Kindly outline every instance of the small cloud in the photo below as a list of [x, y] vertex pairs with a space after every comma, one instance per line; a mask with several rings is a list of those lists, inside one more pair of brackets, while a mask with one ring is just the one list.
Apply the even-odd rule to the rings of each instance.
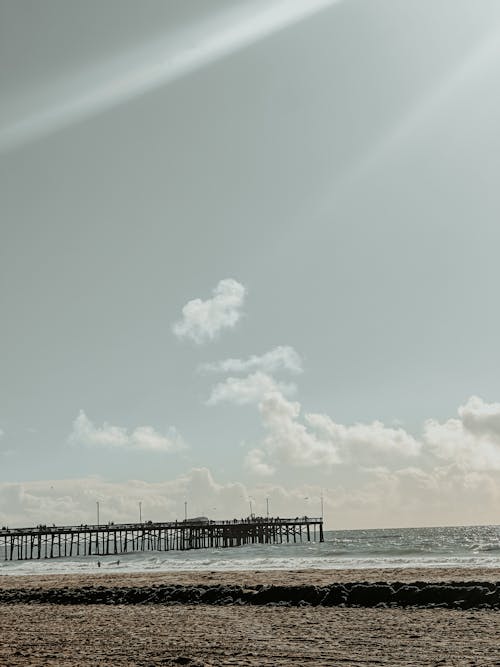
[[213, 297], [204, 301], [198, 298], [189, 301], [182, 309], [182, 319], [174, 323], [172, 329], [177, 338], [189, 338], [198, 344], [213, 340], [224, 329], [233, 328], [241, 318], [243, 305], [246, 292], [245, 287], [234, 279], [225, 279], [220, 281], [213, 291]]
[[238, 405], [242, 405], [254, 403], [259, 403], [268, 394], [276, 392], [283, 394], [290, 394], [295, 392], [296, 388], [293, 383], [284, 383], [278, 382], [268, 375], [259, 371], [243, 378], [231, 377], [217, 384], [213, 387], [209, 398], [206, 403], [210, 406], [223, 402], [232, 403]]
[[100, 427], [96, 427], [88, 418], [82, 409], [73, 423], [73, 429], [68, 439], [71, 445], [109, 448], [164, 452], [174, 452], [186, 448], [185, 443], [175, 429], [170, 429], [167, 435], [160, 434], [150, 426], [140, 426], [129, 432], [126, 428], [105, 423]]
[[299, 374], [303, 371], [301, 358], [292, 346], [278, 346], [262, 355], [253, 355], [245, 359], [231, 358], [216, 362], [202, 364], [198, 369], [203, 372], [228, 373], [248, 373], [254, 371], [261, 371], [265, 373], [274, 373], [281, 370], [287, 371], [292, 373]]
[[264, 477], [268, 477], [273, 475], [275, 471], [274, 467], [265, 462], [265, 453], [259, 449], [251, 449], [245, 458], [245, 467], [253, 473]]

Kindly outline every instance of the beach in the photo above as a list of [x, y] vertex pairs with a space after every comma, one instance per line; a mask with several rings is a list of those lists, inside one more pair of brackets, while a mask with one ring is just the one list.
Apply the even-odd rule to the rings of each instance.
[[258, 587], [320, 587], [357, 582], [441, 582], [485, 582], [493, 585], [500, 580], [500, 568], [407, 569], [209, 572], [101, 573], [77, 575], [0, 576], [0, 594], [34, 590], [42, 601], [27, 603], [12, 601], [0, 604], [1, 619], [0, 665], [69, 665], [149, 666], [158, 665], [291, 665], [297, 662], [313, 665], [500, 665], [497, 640], [500, 630], [500, 611], [491, 608], [448, 609], [443, 608], [330, 606], [263, 604], [79, 604], [77, 599], [70, 604], [45, 603], [44, 599], [55, 591], [68, 594], [124, 590], [156, 590], [193, 587], [210, 590], [236, 586], [251, 589]]

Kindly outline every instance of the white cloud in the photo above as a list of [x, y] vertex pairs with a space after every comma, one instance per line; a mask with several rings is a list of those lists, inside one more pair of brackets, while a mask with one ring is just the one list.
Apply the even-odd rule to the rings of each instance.
[[241, 317], [246, 290], [244, 286], [233, 279], [225, 279], [220, 281], [213, 291], [213, 297], [204, 301], [198, 298], [189, 301], [182, 309], [182, 319], [173, 324], [172, 328], [175, 335], [180, 338], [189, 338], [198, 344], [212, 340], [224, 329], [233, 328]]
[[319, 437], [298, 420], [300, 412], [300, 403], [288, 401], [278, 390], [266, 395], [260, 403], [259, 407], [266, 433], [263, 443], [263, 449], [270, 458], [280, 463], [302, 466], [326, 465], [339, 463], [339, 453], [335, 444]]
[[458, 412], [459, 418], [452, 418], [442, 423], [432, 419], [425, 422], [423, 437], [425, 443], [430, 452], [440, 459], [454, 461], [472, 470], [500, 470], [500, 403], [487, 403], [478, 397], [472, 396], [465, 404], [459, 407]]
[[167, 435], [160, 434], [150, 426], [140, 426], [130, 431], [123, 427], [115, 426], [105, 423], [100, 427], [96, 427], [88, 418], [82, 409], [74, 421], [72, 431], [69, 437], [69, 442], [74, 445], [79, 445], [109, 448], [141, 450], [145, 451], [174, 452], [185, 448], [185, 443], [175, 430], [171, 429]]
[[472, 397], [458, 409], [458, 417], [441, 422], [432, 419], [425, 421], [422, 436], [418, 438], [399, 427], [389, 427], [378, 421], [348, 425], [338, 423], [325, 414], [307, 413], [301, 418], [301, 407], [299, 403], [287, 400], [280, 390], [265, 392], [259, 406], [265, 432], [257, 463], [275, 468], [280, 464], [303, 467], [343, 464], [359, 470], [384, 466], [389, 470], [399, 469], [406, 460], [412, 460], [414, 469], [421, 468], [425, 470], [430, 466], [457, 465], [469, 473], [500, 470], [500, 403], [485, 403], [481, 398]]
[[248, 373], [254, 371], [261, 371], [265, 373], [273, 373], [282, 370], [298, 374], [303, 371], [301, 358], [292, 346], [278, 346], [260, 356], [253, 355], [246, 359], [230, 358], [217, 362], [201, 364], [200, 370], [204, 372], [229, 373]]
[[328, 415], [310, 413], [305, 415], [305, 420], [316, 432], [321, 434], [338, 447], [344, 462], [357, 462], [365, 465], [373, 458], [378, 459], [381, 454], [409, 456], [413, 457], [418, 455], [421, 450], [421, 443], [410, 435], [402, 428], [387, 427], [381, 422], [377, 420], [368, 424], [358, 423], [348, 426], [336, 423]]
[[459, 408], [458, 413], [465, 429], [471, 433], [482, 436], [488, 436], [500, 443], [500, 403], [486, 403], [480, 398], [472, 395], [464, 405]]
[[[338, 424], [326, 415], [310, 413], [305, 415], [302, 422], [300, 418], [301, 407], [298, 402], [290, 402], [278, 391], [266, 393], [259, 407], [266, 433], [261, 448], [268, 458], [268, 465], [285, 464], [296, 466], [328, 466], [340, 464], [354, 464], [360, 466], [379, 464], [381, 460], [388, 458], [394, 461], [401, 458], [416, 457], [421, 449], [421, 444], [402, 429], [386, 427], [379, 420], [369, 424], [356, 424], [349, 426]], [[259, 463], [265, 463], [263, 455]]]
[[212, 406], [222, 402], [232, 403], [238, 405], [257, 403], [263, 399], [267, 394], [278, 391], [284, 394], [291, 394], [297, 389], [293, 383], [283, 383], [275, 381], [272, 377], [259, 371], [244, 378], [234, 377], [230, 377], [214, 386], [206, 405]]
[[274, 467], [265, 462], [265, 454], [262, 450], [255, 448], [248, 452], [245, 458], [245, 467], [253, 473], [264, 477], [273, 475], [275, 471]]

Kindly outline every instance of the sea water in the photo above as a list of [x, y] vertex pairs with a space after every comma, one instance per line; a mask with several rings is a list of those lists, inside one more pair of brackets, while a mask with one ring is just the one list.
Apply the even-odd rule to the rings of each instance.
[[500, 567], [500, 526], [469, 526], [465, 527], [447, 527], [324, 531], [324, 543], [312, 542], [273, 544], [255, 544], [238, 547], [165, 552], [149, 551], [109, 556], [90, 556], [22, 561], [0, 561], [0, 574], [30, 574], [106, 572], [201, 571], [337, 569], [350, 569], [408, 567], [428, 568], [441, 567]]

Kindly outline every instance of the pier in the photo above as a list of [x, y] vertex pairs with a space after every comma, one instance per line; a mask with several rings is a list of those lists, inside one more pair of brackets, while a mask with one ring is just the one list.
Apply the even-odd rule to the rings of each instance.
[[252, 518], [217, 521], [204, 519], [167, 522], [146, 522], [126, 524], [102, 524], [71, 526], [41, 526], [26, 528], [1, 528], [0, 533], [0, 558], [7, 560], [24, 560], [95, 555], [99, 556], [116, 555], [140, 551], [179, 551], [208, 548], [227, 548], [251, 544], [296, 543], [307, 541], [323, 541], [323, 519], [306, 517], [286, 518]]

